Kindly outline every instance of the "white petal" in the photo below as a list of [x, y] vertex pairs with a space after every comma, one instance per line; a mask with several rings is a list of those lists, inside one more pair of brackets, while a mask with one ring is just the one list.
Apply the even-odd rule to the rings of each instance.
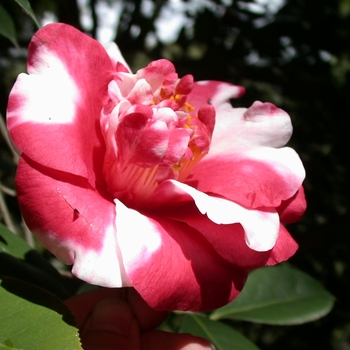
[[27, 122], [50, 123], [72, 123], [76, 114], [76, 109], [79, 104], [79, 91], [74, 80], [69, 74], [67, 69], [62, 62], [44, 47], [37, 49], [43, 51], [40, 55], [45, 56], [45, 64], [40, 64], [40, 62], [36, 62], [36, 66], [31, 68], [30, 76], [23, 73], [18, 76], [17, 81], [11, 93], [14, 97], [17, 95], [19, 99], [25, 99], [27, 103], [22, 103], [23, 107], [17, 108], [13, 111], [9, 111], [7, 115], [8, 119], [15, 117], [16, 122], [10, 125], [12, 128], [21, 123]]
[[115, 201], [116, 205], [117, 215], [116, 222], [118, 243], [120, 247], [125, 268], [128, 271], [142, 267], [143, 262], [148, 260], [153, 254], [156, 251], [161, 248], [161, 239], [156, 228], [152, 224], [151, 220], [137, 211], [126, 207], [123, 203], [116, 199]]
[[224, 151], [243, 149], [251, 149], [257, 147], [274, 147], [278, 148], [284, 146], [289, 140], [292, 134], [293, 129], [289, 115], [284, 111], [268, 103], [263, 103], [256, 101], [249, 109], [243, 108], [233, 108], [228, 104], [217, 111], [216, 123], [212, 139], [210, 154], [218, 154]]
[[193, 187], [172, 180], [173, 185], [181, 189], [193, 198], [198, 209], [202, 214], [206, 214], [210, 220], [218, 224], [227, 224], [240, 223], [243, 227], [245, 231], [245, 237], [247, 245], [252, 249], [256, 251], [266, 251], [272, 249], [276, 242], [278, 236], [280, 223], [278, 214], [275, 209], [263, 210], [254, 210], [245, 208], [231, 201], [222, 198], [212, 197], [193, 188]]
[[119, 247], [116, 240], [115, 228], [112, 225], [108, 231], [107, 229], [103, 243], [103, 248], [98, 252], [91, 250], [89, 250], [82, 246], [75, 245], [74, 249], [75, 251], [74, 264], [72, 269], [72, 273], [85, 281], [92, 284], [111, 288], [120, 287], [126, 287], [131, 286], [131, 283], [127, 276], [123, 265]]

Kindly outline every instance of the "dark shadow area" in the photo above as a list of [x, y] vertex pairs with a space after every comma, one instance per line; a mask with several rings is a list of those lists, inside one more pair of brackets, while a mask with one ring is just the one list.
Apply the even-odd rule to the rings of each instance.
[[38, 252], [33, 250], [27, 253], [24, 261], [7, 253], [0, 253], [0, 273], [1, 275], [17, 279], [31, 284], [32, 285], [39, 287], [55, 295], [61, 299], [65, 299], [72, 295], [63, 278], [59, 274]]

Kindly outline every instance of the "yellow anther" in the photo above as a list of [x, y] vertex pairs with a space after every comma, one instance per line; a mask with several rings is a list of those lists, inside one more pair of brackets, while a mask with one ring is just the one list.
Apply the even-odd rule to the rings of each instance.
[[185, 102], [181, 109], [183, 111], [187, 113], [191, 113], [195, 108], [190, 104], [191, 103]]

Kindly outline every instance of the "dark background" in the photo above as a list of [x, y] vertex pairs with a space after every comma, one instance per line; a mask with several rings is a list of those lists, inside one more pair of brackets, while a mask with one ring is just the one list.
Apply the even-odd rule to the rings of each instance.
[[[246, 90], [245, 97], [232, 102], [234, 106], [248, 106], [255, 100], [269, 101], [286, 110], [292, 117], [294, 132], [290, 145], [295, 148], [303, 160], [307, 174], [305, 185], [308, 202], [308, 209], [302, 221], [289, 227], [301, 248], [291, 260], [293, 264], [317, 279], [336, 297], [335, 307], [330, 314], [316, 322], [292, 327], [278, 327], [255, 325], [245, 325], [244, 330], [262, 349], [283, 350], [321, 349], [350, 350], [350, 294], [349, 177], [348, 154], [350, 107], [350, 0], [337, 0], [234, 1], [183, 1], [187, 8], [184, 12], [188, 24], [180, 31], [175, 42], [163, 43], [158, 40], [154, 24], [170, 1], [149, 0], [144, 2], [154, 6], [152, 11], [144, 12], [140, 1], [128, 1], [88, 0], [86, 9], [90, 10], [91, 25], [88, 29], [82, 25], [81, 10], [75, 0], [50, 1], [46, 0], [32, 0], [31, 5], [40, 21], [49, 13], [56, 15], [55, 20], [71, 24], [95, 37], [104, 18], [96, 10], [103, 3], [109, 6], [118, 3], [122, 9], [119, 25], [115, 28], [115, 39], [128, 62], [134, 70], [146, 65], [149, 61], [163, 57], [173, 61], [180, 76], [190, 73], [198, 80], [210, 79], [227, 81], [244, 86]], [[8, 94], [17, 74], [25, 70], [26, 48], [31, 37], [36, 30], [35, 26], [14, 1], [1, 0], [2, 6], [7, 9], [15, 21], [18, 39], [21, 49], [15, 49], [8, 39], [0, 36], [0, 112], [4, 118]], [[15, 165], [11, 154], [4, 140], [0, 137], [0, 182], [12, 189]], [[15, 198], [4, 194], [5, 201], [14, 221], [20, 223], [20, 217]], [[270, 6], [281, 3], [277, 10], [271, 10]], [[154, 44], [146, 44], [151, 36]]]

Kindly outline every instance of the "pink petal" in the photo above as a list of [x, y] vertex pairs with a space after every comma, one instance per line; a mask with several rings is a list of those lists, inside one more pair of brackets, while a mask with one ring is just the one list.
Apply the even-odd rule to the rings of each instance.
[[192, 91], [194, 82], [193, 77], [193, 76], [189, 74], [187, 75], [186, 75], [179, 80], [176, 86], [175, 92], [176, 94], [187, 95]]
[[[275, 245], [271, 250], [262, 252], [256, 251], [248, 247], [245, 241], [245, 234], [241, 224], [219, 225], [215, 224], [204, 215], [198, 214], [191, 206], [187, 206], [172, 212], [164, 213], [172, 218], [186, 223], [200, 232], [220, 255], [226, 260], [235, 265], [249, 269], [255, 269], [267, 265], [271, 266], [287, 260], [296, 253], [298, 246], [285, 228], [280, 226], [278, 237]], [[263, 229], [260, 234], [264, 234]]]
[[[209, 219], [207, 215], [200, 213], [195, 205], [191, 204], [187, 204], [179, 207], [171, 208], [171, 206], [168, 208], [164, 207], [159, 209], [164, 216], [177, 221], [185, 223], [202, 234], [212, 246], [215, 251], [224, 259], [230, 263], [247, 269], [253, 269], [264, 266], [268, 260], [271, 254], [271, 250], [262, 252], [249, 248], [246, 242], [244, 229], [240, 223], [226, 224], [218, 224]], [[260, 235], [264, 235], [262, 231]]]
[[210, 221], [216, 224], [223, 225], [229, 225], [238, 223], [243, 227], [245, 235], [245, 242], [248, 247], [256, 251], [264, 252], [272, 249], [276, 242], [278, 236], [279, 226], [279, 217], [276, 211], [271, 208], [259, 208], [259, 210], [247, 209], [231, 201], [221, 198], [213, 197], [199, 191], [194, 188], [180, 182], [169, 180], [159, 185], [154, 195], [159, 197], [161, 202], [157, 205], [166, 205], [166, 203], [176, 203], [179, 197], [181, 202], [184, 198], [180, 192], [183, 192], [191, 197], [195, 203], [199, 211], [202, 215], [206, 214]]
[[303, 186], [298, 191], [294, 196], [287, 200], [282, 202], [282, 203], [277, 209], [281, 218], [281, 222], [286, 223], [292, 223], [300, 220], [304, 213], [307, 205]]
[[277, 241], [275, 246], [272, 251], [269, 259], [267, 263], [268, 266], [272, 266], [276, 264], [287, 260], [294, 255], [298, 248], [298, 245], [283, 225], [281, 225]]
[[164, 156], [167, 148], [169, 137], [169, 132], [165, 122], [154, 120], [149, 121], [150, 117], [153, 115], [150, 107], [141, 105], [137, 105], [134, 109], [136, 111], [127, 114], [124, 116], [118, 126], [115, 137], [116, 139], [118, 150], [118, 156], [123, 164], [124, 162], [138, 165], [142, 167], [151, 167], [160, 163]]
[[144, 78], [151, 86], [155, 95], [157, 96], [161, 93], [163, 98], [167, 98], [172, 95], [173, 85], [176, 81], [178, 77], [173, 64], [169, 61], [165, 59], [160, 59], [152, 62], [145, 68], [141, 69], [136, 73], [139, 78]]
[[282, 202], [294, 196], [301, 186], [305, 176], [305, 171], [299, 157], [295, 151], [287, 147], [278, 149], [262, 147], [253, 150], [240, 153], [225, 154], [211, 157], [207, 156], [199, 163], [187, 180], [186, 183], [204, 193], [211, 193], [228, 199], [248, 208], [271, 207], [278, 207]]
[[24, 218], [29, 227], [35, 234], [42, 244], [62, 261], [67, 264], [73, 264], [73, 273], [79, 278], [92, 284], [110, 287], [130, 286], [130, 282], [125, 273], [116, 239], [115, 212], [115, 204], [102, 192], [98, 192], [91, 187], [86, 180], [77, 176], [61, 172], [47, 168], [30, 160], [26, 156], [22, 156], [19, 163], [16, 179], [18, 198]]
[[212, 136], [216, 120], [216, 114], [215, 109], [213, 106], [209, 105], [205, 105], [205, 106], [200, 107], [198, 111], [198, 117], [199, 119], [205, 126], [207, 130], [207, 135]]
[[[276, 234], [276, 239], [274, 244], [270, 250], [262, 251], [256, 251], [248, 246], [246, 240], [246, 234], [244, 228], [248, 227], [249, 222], [245, 221], [245, 227], [241, 223], [225, 224], [218, 224], [209, 217], [201, 213], [191, 200], [190, 194], [181, 191], [180, 186], [176, 187], [170, 185], [175, 181], [168, 181], [160, 186], [162, 190], [157, 193], [164, 201], [159, 203], [158, 213], [173, 220], [185, 223], [192, 227], [202, 234], [219, 254], [230, 263], [248, 269], [253, 269], [268, 265], [273, 265], [289, 259], [296, 251], [298, 246], [285, 228], [277, 222], [277, 233], [274, 227], [270, 227]], [[261, 222], [254, 222], [255, 218], [251, 216], [253, 232], [260, 240], [269, 239], [270, 234], [268, 226], [259, 226]], [[220, 216], [220, 211], [224, 208], [213, 208], [219, 212], [213, 215]], [[227, 217], [231, 216], [231, 212], [226, 211]], [[226, 219], [227, 223], [231, 220]]]
[[225, 304], [234, 298], [242, 288], [247, 275], [247, 271], [226, 263], [212, 248], [204, 238], [195, 230], [184, 224], [155, 216], [145, 216], [135, 210], [129, 209], [117, 200], [117, 218], [118, 240], [123, 256], [126, 271], [134, 287], [152, 308], [159, 310], [194, 310], [213, 309]]
[[169, 142], [163, 162], [165, 164], [174, 164], [180, 161], [184, 155], [187, 149], [190, 137], [189, 133], [184, 129], [177, 129], [177, 128], [169, 131]]
[[131, 92], [135, 85], [137, 81], [137, 77], [134, 75], [129, 73], [121, 72], [115, 77], [115, 80], [116, 86], [113, 86], [112, 94], [110, 94], [110, 96], [115, 102], [119, 102], [121, 98], [126, 98]]
[[128, 96], [127, 97], [131, 104], [151, 104], [153, 100], [153, 92], [151, 87], [147, 82], [145, 79], [141, 79], [137, 81], [136, 81], [135, 85]]
[[216, 124], [213, 134], [210, 152], [210, 156], [214, 156], [218, 154], [235, 152], [258, 147], [273, 147], [277, 148], [282, 147], [288, 142], [292, 134], [292, 126], [290, 118], [288, 114], [282, 110], [269, 103], [263, 103], [256, 101], [249, 109], [243, 108], [234, 108], [227, 106], [216, 113]]
[[55, 23], [45, 26], [36, 33], [29, 46], [28, 69], [29, 75], [20, 74], [10, 94], [7, 115], [7, 119], [10, 135], [18, 150], [42, 165], [88, 178], [91, 184], [102, 183], [102, 163], [105, 150], [98, 120], [107, 91], [107, 85], [111, 79], [112, 63], [103, 47], [96, 41], [72, 27], [64, 24]]

